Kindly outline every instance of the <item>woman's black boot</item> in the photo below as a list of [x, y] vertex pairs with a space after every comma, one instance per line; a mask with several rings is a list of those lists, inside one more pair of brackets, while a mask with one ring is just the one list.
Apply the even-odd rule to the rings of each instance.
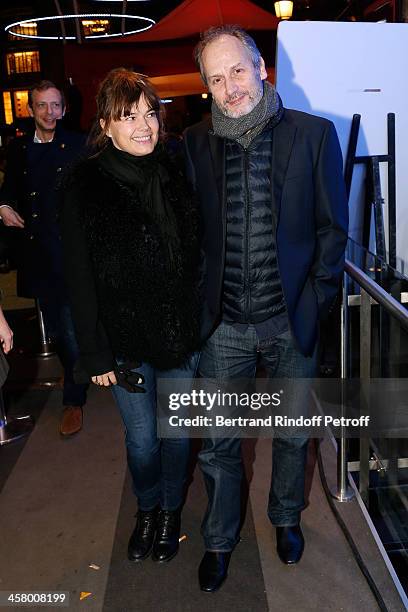
[[148, 511], [139, 510], [136, 515], [137, 519], [135, 528], [130, 538], [128, 546], [128, 559], [135, 562], [141, 561], [148, 557], [152, 549], [157, 526], [158, 509], [157, 507], [152, 510]]
[[174, 511], [160, 510], [158, 515], [156, 536], [154, 541], [153, 548], [152, 559], [157, 562], [165, 562], [170, 560], [177, 554], [179, 546], [180, 529], [181, 509], [179, 509]]

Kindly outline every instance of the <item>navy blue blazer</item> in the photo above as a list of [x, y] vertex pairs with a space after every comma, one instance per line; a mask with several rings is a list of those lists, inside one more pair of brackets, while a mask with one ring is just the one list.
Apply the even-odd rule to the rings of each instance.
[[[348, 230], [348, 207], [342, 171], [342, 157], [337, 135], [333, 123], [325, 119], [285, 108], [283, 118], [273, 131], [271, 176], [272, 193], [271, 204], [275, 211], [277, 252], [282, 288], [287, 306], [290, 328], [300, 350], [305, 355], [311, 355], [316, 344], [319, 319], [325, 319], [336, 298], [343, 269]], [[188, 175], [199, 197], [203, 222], [204, 280], [205, 306], [203, 320], [203, 336], [208, 337], [219, 323], [221, 316], [222, 293], [226, 238], [225, 153], [225, 141], [211, 132], [211, 121], [206, 120], [187, 129], [184, 137]]]
[[9, 145], [5, 178], [0, 194], [0, 202], [11, 205], [25, 220], [25, 229], [5, 228], [11, 236], [16, 251], [17, 269], [17, 293], [22, 297], [34, 298], [55, 295], [55, 291], [64, 294], [62, 274], [62, 251], [60, 243], [60, 233], [57, 218], [59, 195], [56, 188], [63, 172], [85, 149], [85, 136], [74, 132], [70, 132], [64, 129], [59, 121], [57, 126], [52, 143], [38, 144], [33, 143], [33, 132], [19, 138], [15, 138]]

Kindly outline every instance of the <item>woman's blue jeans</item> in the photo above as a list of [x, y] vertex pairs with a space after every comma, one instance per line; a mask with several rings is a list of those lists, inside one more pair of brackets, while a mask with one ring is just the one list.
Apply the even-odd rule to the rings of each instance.
[[193, 379], [196, 372], [199, 354], [193, 354], [181, 367], [166, 371], [160, 371], [145, 362], [135, 370], [145, 377], [145, 393], [131, 393], [117, 385], [112, 387], [113, 394], [124, 422], [128, 464], [133, 482], [133, 488], [138, 500], [138, 508], [145, 511], [150, 510], [159, 504], [163, 510], [175, 510], [182, 505], [190, 450], [190, 439], [157, 439], [157, 381], [161, 378]]

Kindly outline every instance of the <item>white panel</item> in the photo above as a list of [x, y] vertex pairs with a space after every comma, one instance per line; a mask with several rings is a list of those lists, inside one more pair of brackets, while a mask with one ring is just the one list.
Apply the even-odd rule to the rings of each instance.
[[[325, 117], [333, 121], [336, 127], [345, 159], [352, 117], [356, 113], [362, 114], [357, 151], [358, 155], [387, 154], [387, 113], [394, 112], [396, 116], [397, 230], [397, 255], [400, 269], [408, 275], [408, 24], [313, 22], [288, 22], [280, 22], [278, 30], [276, 73], [277, 87], [285, 106]], [[364, 172], [355, 165], [350, 203], [350, 235], [355, 238], [359, 236], [362, 222], [361, 209]], [[380, 164], [382, 192], [385, 199], [385, 218], [387, 222], [387, 164]]]

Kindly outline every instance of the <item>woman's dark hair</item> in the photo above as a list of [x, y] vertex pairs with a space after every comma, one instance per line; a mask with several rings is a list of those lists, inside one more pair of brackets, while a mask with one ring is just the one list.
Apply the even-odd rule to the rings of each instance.
[[[133, 106], [138, 103], [143, 94], [149, 107], [156, 112], [159, 123], [159, 136], [162, 140], [164, 133], [164, 107], [159, 96], [146, 76], [124, 68], [118, 68], [110, 71], [100, 84], [96, 98], [97, 110], [94, 124], [89, 137], [89, 145], [96, 150], [101, 150], [107, 143], [109, 139], [106, 135], [110, 122], [119, 120], [121, 116], [126, 116], [130, 114]], [[103, 130], [100, 124], [100, 119], [106, 123]]]

